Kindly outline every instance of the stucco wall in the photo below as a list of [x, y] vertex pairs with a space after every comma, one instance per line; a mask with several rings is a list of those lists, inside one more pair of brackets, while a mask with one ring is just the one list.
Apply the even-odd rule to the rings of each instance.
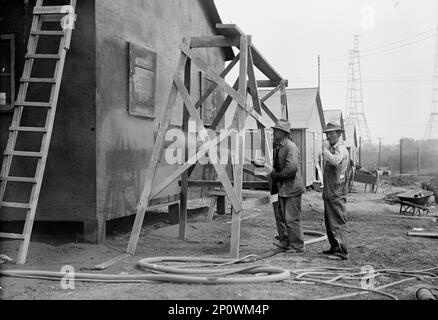
[[[96, 92], [97, 166], [97, 214], [106, 220], [133, 214], [141, 193], [154, 142], [154, 136], [167, 101], [179, 54], [178, 47], [184, 37], [207, 35], [212, 35], [214, 31], [197, 0], [128, 0], [124, 1], [96, 0], [96, 72], [97, 88]], [[157, 52], [158, 61], [155, 100], [155, 120], [129, 115], [127, 109], [129, 99], [128, 66], [128, 41]], [[199, 50], [200, 54], [211, 67], [220, 71], [224, 66], [223, 52], [217, 49]], [[175, 183], [161, 194], [160, 198], [171, 199], [180, 192], [178, 185]], [[174, 111], [172, 123], [176, 125], [182, 124], [182, 105], [180, 97], [177, 101], [178, 108]], [[193, 67], [192, 78], [192, 91], [196, 96], [199, 91], [199, 73]], [[162, 162], [158, 171], [159, 181], [175, 169]]]
[[[37, 220], [72, 221], [96, 220], [95, 143], [95, 63], [94, 0], [78, 1], [77, 12], [78, 16], [76, 28], [73, 32], [71, 48], [67, 55], [62, 82], [53, 134], [36, 217]], [[17, 81], [21, 77], [29, 32], [32, 20], [32, 11], [36, 0], [30, 1], [26, 12], [23, 1], [9, 0], [2, 0], [1, 7], [0, 33], [15, 33], [17, 46], [16, 57], [16, 74]], [[2, 153], [6, 146], [8, 131], [13, 114], [0, 114], [0, 149]], [[11, 190], [15, 187], [15, 193], [20, 195], [25, 188], [21, 185], [12, 185]], [[16, 220], [18, 216], [2, 213], [1, 218], [12, 219]], [[45, 5], [63, 3], [59, 0], [50, 2], [46, 0]], [[24, 163], [20, 169], [21, 173], [27, 170]], [[45, 72], [41, 68], [38, 72]]]

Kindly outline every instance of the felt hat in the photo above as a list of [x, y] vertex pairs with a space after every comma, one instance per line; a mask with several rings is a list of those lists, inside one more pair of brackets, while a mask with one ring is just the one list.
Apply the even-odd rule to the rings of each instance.
[[332, 132], [334, 131], [338, 132], [342, 132], [344, 131], [340, 125], [334, 122], [329, 122], [331, 123], [328, 123], [324, 131], [324, 133]]
[[280, 119], [272, 129], [277, 130], [278, 130], [288, 133], [286, 134], [290, 134], [291, 127], [291, 123], [290, 125], [289, 121]]

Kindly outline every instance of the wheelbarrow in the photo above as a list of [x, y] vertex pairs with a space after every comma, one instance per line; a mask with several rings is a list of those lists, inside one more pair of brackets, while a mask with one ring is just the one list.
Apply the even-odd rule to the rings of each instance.
[[407, 192], [397, 195], [400, 201], [400, 214], [405, 215], [409, 215], [413, 216], [417, 215], [421, 216], [428, 215], [430, 211], [427, 205], [429, 199], [434, 193], [430, 191], [426, 191], [422, 190], [423, 191], [413, 191]]

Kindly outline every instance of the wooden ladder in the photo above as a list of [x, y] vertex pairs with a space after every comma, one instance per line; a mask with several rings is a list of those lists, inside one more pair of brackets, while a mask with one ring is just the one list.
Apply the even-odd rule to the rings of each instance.
[[[8, 208], [25, 210], [26, 216], [22, 234], [6, 233], [0, 233], [0, 238], [7, 239], [21, 240], [17, 261], [17, 264], [25, 264], [42, 183], [53, 129], [58, 99], [66, 56], [70, 46], [72, 31], [75, 19], [76, 0], [71, 0], [68, 6], [43, 6], [43, 0], [37, 0], [33, 13], [33, 20], [30, 33], [24, 67], [17, 100], [15, 107], [7, 145], [0, 174], [1, 187], [0, 192], [0, 208]], [[31, 184], [30, 200], [26, 203], [5, 202], [6, 190], [9, 183]], [[24, 133], [42, 135], [40, 151], [35, 152], [16, 150], [18, 135]], [[26, 177], [10, 176], [13, 160], [17, 158], [27, 161], [37, 161], [34, 177]], [[51, 86], [49, 102], [37, 102], [27, 101], [29, 85], [36, 83], [43, 83]], [[32, 110], [47, 110], [44, 127], [22, 125], [22, 119], [25, 108], [32, 108]], [[54, 60], [54, 71], [53, 78], [38, 78], [32, 77], [32, 70], [37, 60]], [[57, 53], [53, 54], [37, 53], [38, 43], [42, 36], [53, 38], [55, 42], [59, 37], [59, 49]], [[60, 22], [60, 30], [43, 30], [43, 22], [52, 22]]]

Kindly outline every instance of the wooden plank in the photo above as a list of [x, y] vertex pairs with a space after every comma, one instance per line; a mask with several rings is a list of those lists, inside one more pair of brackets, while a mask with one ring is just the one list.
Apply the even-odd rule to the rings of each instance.
[[286, 88], [283, 83], [281, 87], [281, 101], [282, 119], [290, 120], [289, 119], [289, 113], [287, 99], [287, 95]]
[[2, 201], [4, 202], [0, 202], [0, 207], [4, 207], [20, 209], [30, 209], [30, 207], [31, 207], [29, 203], [20, 203], [6, 202]]
[[212, 197], [211, 198], [211, 202], [209, 207], [209, 211], [208, 212], [206, 221], [208, 222], [212, 222], [214, 217], [214, 214], [218, 197], [214, 196]]
[[[241, 109], [236, 109], [237, 127], [238, 134], [237, 136], [238, 160], [234, 167], [234, 186], [238, 199], [242, 202], [243, 178], [243, 173], [245, 157], [245, 148], [246, 134], [245, 125], [246, 113], [245, 109], [247, 96], [247, 82], [248, 66], [249, 58], [248, 60], [250, 41], [250, 37], [242, 34], [240, 41], [240, 56], [241, 54], [240, 62], [239, 85], [239, 94], [242, 99]], [[240, 222], [241, 214], [232, 206], [232, 219], [231, 236], [230, 253], [232, 257], [238, 259], [240, 250]]]
[[[179, 239], [185, 241], [187, 237], [187, 212], [188, 190], [188, 172], [184, 171], [181, 178], [181, 188], [179, 220]], [[186, 58], [186, 63], [184, 75], [184, 85], [189, 95], [191, 91], [191, 60]], [[187, 106], [184, 103], [183, 110], [183, 122], [182, 129], [185, 135], [185, 137], [189, 137], [189, 120], [190, 116], [187, 110]], [[188, 144], [188, 139], [185, 139], [184, 156], [185, 162], [189, 161], [188, 156], [189, 149]]]
[[[249, 82], [249, 87], [255, 111], [262, 116], [261, 107], [261, 103], [259, 95], [259, 90], [257, 84], [254, 67], [254, 63], [251, 50], [249, 50], [248, 53], [248, 70], [247, 70]], [[257, 123], [257, 127], [261, 132], [261, 149], [265, 151], [266, 145], [265, 128], [259, 123]], [[254, 150], [253, 145], [251, 145], [251, 150]]]
[[41, 152], [35, 152], [17, 151], [6, 151], [5, 150], [4, 155], [16, 156], [21, 157], [28, 157], [41, 158], [43, 157], [43, 153]]
[[[136, 249], [141, 230], [142, 225], [147, 207], [149, 203], [152, 186], [164, 142], [165, 135], [171, 119], [173, 108], [175, 104], [178, 91], [174, 83], [171, 89], [166, 107], [160, 127], [156, 142], [155, 142], [146, 177], [143, 192], [138, 206], [134, 224], [127, 249], [127, 253], [135, 254]], [[177, 74], [185, 65], [186, 59], [187, 59], [185, 55], [181, 54], [177, 69]]]
[[231, 47], [236, 46], [237, 48], [240, 44], [240, 40], [239, 37], [217, 36], [204, 36], [202, 37], [192, 37], [191, 40], [191, 48], [200, 48], [223, 47]]
[[0, 238], [8, 239], [23, 240], [24, 238], [25, 237], [21, 234], [4, 233], [0, 233]]
[[[206, 100], [213, 92], [217, 87], [217, 83], [214, 82], [206, 91], [195, 105], [195, 108], [198, 109]], [[237, 55], [232, 61], [220, 75], [220, 77], [225, 78], [234, 67], [239, 61], [241, 55]]]
[[[246, 190], [243, 190], [242, 193], [242, 197], [245, 198], [259, 198], [268, 197], [269, 195], [268, 191], [247, 190]], [[221, 190], [213, 190], [209, 192], [210, 197], [211, 196], [226, 196], [226, 195], [225, 191]]]
[[56, 83], [56, 79], [54, 78], [22, 78], [21, 77], [20, 82], [35, 83], [48, 83], [52, 84]]
[[25, 59], [61, 59], [61, 55], [59, 54], [26, 54], [25, 57]]
[[[212, 123], [212, 128], [213, 130], [217, 130], [217, 128], [224, 117], [229, 107], [233, 101], [233, 99], [232, 97], [228, 95], [219, 110], [215, 118]], [[233, 89], [236, 90], [239, 88], [239, 80], [238, 78], [233, 86]]]
[[36, 36], [34, 35], [49, 36], [63, 36], [65, 32], [63, 31], [59, 31], [41, 30], [32, 30], [31, 33], [31, 35]]
[[263, 103], [265, 102], [281, 89], [281, 88], [283, 84], [284, 83], [280, 83], [276, 88], [271, 91], [265, 96], [261, 99], [262, 104]]
[[37, 182], [35, 178], [19, 177], [13, 177], [9, 176], [11, 177], [0, 177], [0, 180], [5, 181], [13, 182], [30, 183], [35, 183]]
[[[238, 103], [239, 107], [244, 109], [244, 111], [248, 112], [256, 121], [260, 122], [263, 126], [267, 127], [267, 125], [262, 117], [258, 113], [254, 111], [254, 108], [249, 107], [246, 103], [241, 95], [240, 95], [219, 76], [215, 72], [211, 71], [208, 65], [193, 53], [193, 51], [189, 49], [187, 45], [183, 44], [180, 47], [182, 52], [192, 59], [192, 63], [193, 63], [206, 74], [214, 81], [229, 95]], [[246, 88], [246, 81], [245, 86]]]
[[122, 254], [107, 261], [97, 265], [92, 268], [92, 270], [104, 270], [112, 266], [117, 263], [122, 261], [131, 256], [130, 254], [124, 253], [126, 254]]
[[17, 106], [30, 107], [47, 108], [52, 108], [52, 103], [48, 102], [26, 102], [28, 101], [17, 100], [16, 103]]
[[56, 15], [61, 14], [66, 14], [69, 12], [66, 10], [67, 6], [38, 6], [34, 7], [33, 14], [37, 15], [41, 15], [56, 14]]
[[[199, 134], [205, 144], [210, 150], [214, 150], [214, 145], [207, 132], [200, 117], [195, 108], [190, 96], [181, 80], [176, 75], [174, 78], [175, 85], [176, 84], [185, 104], [187, 109], [192, 117], [196, 122], [199, 129], [200, 129]], [[223, 165], [213, 162], [213, 165], [218, 175], [218, 179], [222, 184], [224, 188], [227, 192], [227, 195], [233, 205], [236, 206], [236, 211], [241, 211], [241, 206], [238, 198], [235, 193], [232, 185], [228, 178]]]
[[[189, 180], [189, 187], [203, 187], [220, 188], [221, 186], [221, 182], [219, 181], [205, 180]], [[269, 189], [269, 185], [267, 181], [244, 181], [243, 184], [243, 188], [246, 189], [260, 189], [267, 190]], [[233, 181], [231, 183], [234, 185]]]
[[[199, 150], [196, 155], [193, 156], [189, 159], [181, 166], [177, 168], [168, 176], [160, 183], [156, 186], [155, 186], [151, 192], [150, 199], [154, 199], [157, 196], [168, 186], [173, 182], [185, 172], [189, 170], [197, 160], [203, 156], [208, 149], [208, 146], [205, 144], [199, 148]], [[233, 132], [229, 132], [217, 137], [212, 141], [212, 145], [215, 146], [219, 144], [224, 140], [228, 138]], [[217, 181], [220, 186], [221, 182]], [[181, 186], [182, 188], [182, 183]]]
[[29, 132], [31, 132], [44, 133], [48, 131], [48, 129], [43, 127], [11, 127], [10, 126], [9, 131]]
[[278, 119], [266, 105], [265, 103], [261, 103], [261, 106], [264, 112], [266, 112], [266, 113], [273, 122], [276, 123], [278, 122]]
[[287, 88], [288, 86], [288, 81], [286, 80], [279, 80], [275, 81], [267, 80], [258, 80], [257, 83], [259, 88], [275, 88], [283, 83], [284, 83]]

